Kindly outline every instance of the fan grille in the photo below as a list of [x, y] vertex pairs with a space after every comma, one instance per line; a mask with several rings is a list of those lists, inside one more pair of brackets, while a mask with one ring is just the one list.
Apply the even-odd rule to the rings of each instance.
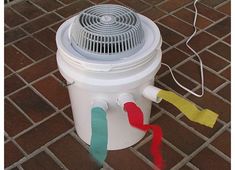
[[144, 43], [144, 32], [141, 26], [140, 20], [138, 16], [135, 12], [128, 8], [118, 5], [108, 4], [103, 5], [98, 5], [88, 8], [83, 11], [75, 18], [71, 28], [70, 35], [73, 47], [80, 53], [86, 57], [104, 60], [110, 60], [127, 57], [132, 55], [142, 47]]

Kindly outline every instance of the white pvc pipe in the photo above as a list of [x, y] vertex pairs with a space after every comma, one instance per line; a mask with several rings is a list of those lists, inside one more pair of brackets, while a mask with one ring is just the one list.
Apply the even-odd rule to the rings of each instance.
[[157, 96], [158, 92], [162, 89], [152, 86], [147, 86], [143, 91], [143, 93], [142, 93], [144, 97], [154, 102], [159, 103], [160, 103], [162, 99], [158, 97]]
[[101, 99], [98, 99], [93, 101], [92, 108], [97, 107], [99, 107], [102, 108], [106, 113], [108, 109], [108, 105], [106, 101]]
[[127, 93], [123, 93], [119, 95], [117, 99], [117, 104], [121, 106], [123, 108], [124, 108], [124, 104], [128, 102], [135, 102], [134, 98], [131, 94]]

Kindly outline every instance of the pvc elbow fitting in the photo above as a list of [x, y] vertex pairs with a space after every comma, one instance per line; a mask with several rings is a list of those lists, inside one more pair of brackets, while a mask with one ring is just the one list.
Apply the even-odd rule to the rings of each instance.
[[143, 91], [143, 96], [148, 99], [154, 102], [159, 103], [160, 103], [162, 99], [158, 97], [157, 96], [158, 92], [162, 89], [152, 86], [147, 86]]

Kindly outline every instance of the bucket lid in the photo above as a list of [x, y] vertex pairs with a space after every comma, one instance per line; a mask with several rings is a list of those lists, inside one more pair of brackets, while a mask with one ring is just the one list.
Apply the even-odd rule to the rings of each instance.
[[71, 43], [74, 49], [79, 53], [85, 57], [89, 59], [101, 60], [105, 61], [116, 60], [128, 57], [132, 55], [142, 48], [144, 41], [144, 31], [143, 31], [139, 16], [132, 10], [126, 7], [118, 5], [110, 4], [103, 4], [90, 7], [80, 12], [74, 19], [70, 29], [70, 37]]

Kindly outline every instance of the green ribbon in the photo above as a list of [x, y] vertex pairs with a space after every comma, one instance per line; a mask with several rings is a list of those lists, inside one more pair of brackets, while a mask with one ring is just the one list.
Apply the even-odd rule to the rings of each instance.
[[90, 152], [93, 157], [98, 163], [99, 165], [103, 165], [105, 158], [106, 160], [107, 152], [108, 133], [107, 126], [106, 112], [102, 109], [103, 108], [98, 107], [95, 107], [91, 109], [91, 122], [92, 132], [90, 146]]

